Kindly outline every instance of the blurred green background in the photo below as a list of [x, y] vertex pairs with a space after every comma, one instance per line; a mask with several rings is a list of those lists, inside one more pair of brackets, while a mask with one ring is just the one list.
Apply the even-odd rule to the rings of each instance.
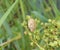
[[[60, 50], [60, 23], [59, 25], [60, 21], [60, 0], [0, 0], [0, 50]], [[37, 21], [37, 27], [35, 31], [33, 32], [32, 32], [27, 28], [26, 30], [26, 27], [28, 27], [27, 24], [28, 20], [26, 20], [30, 17], [31, 17]], [[46, 37], [44, 31], [45, 29], [46, 31], [45, 26], [46, 25], [42, 26], [41, 27], [41, 23], [43, 24], [47, 24], [45, 23], [50, 24], [47, 26], [49, 27], [48, 30], [54, 29], [55, 31], [55, 27], [54, 26], [58, 25], [57, 31], [55, 35], [52, 36], [52, 33], [50, 38], [50, 36], [51, 31], [48, 31], [49, 36], [48, 34]], [[54, 21], [53, 23], [55, 24], [49, 23], [48, 22], [48, 20], [52, 22], [53, 20], [54, 20], [58, 21], [54, 23]], [[30, 33], [31, 35], [32, 33], [31, 37], [32, 35], [35, 39], [33, 40], [30, 39]], [[36, 39], [37, 38], [33, 36], [37, 36], [38, 38], [38, 40], [36, 40]], [[46, 40], [49, 42], [47, 42], [43, 41]], [[36, 35], [36, 31], [37, 33], [39, 35]], [[35, 40], [37, 41], [35, 43], [34, 40]], [[48, 45], [51, 43], [51, 46]], [[22, 26], [23, 23], [24, 26]], [[27, 34], [23, 34], [26, 33], [27, 32]], [[40, 24], [39, 22], [40, 20]], [[45, 39], [44, 38], [45, 36]], [[52, 40], [53, 39], [55, 40]]]

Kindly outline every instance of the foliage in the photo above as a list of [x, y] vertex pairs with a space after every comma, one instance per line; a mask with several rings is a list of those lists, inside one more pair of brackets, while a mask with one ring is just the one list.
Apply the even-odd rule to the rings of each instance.
[[[59, 3], [60, 1], [58, 0], [0, 0], [0, 50], [60, 50], [60, 19], [59, 15], [60, 17], [60, 13], [59, 6], [60, 6]], [[36, 27], [33, 31], [32, 33], [28, 26], [28, 21], [32, 18], [36, 23]], [[58, 6], [57, 4], [58, 2]], [[34, 25], [34, 22], [33, 23]]]

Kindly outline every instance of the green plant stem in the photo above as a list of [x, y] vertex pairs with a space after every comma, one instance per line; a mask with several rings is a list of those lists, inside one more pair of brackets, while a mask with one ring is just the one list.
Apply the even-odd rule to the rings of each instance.
[[12, 42], [21, 38], [21, 36], [19, 35], [16, 37], [15, 37], [10, 40], [8, 40], [8, 41], [1, 44], [0, 43], [0, 47], [7, 45]]
[[20, 0], [20, 5], [22, 13], [23, 19], [24, 21], [25, 19], [25, 13], [24, 10], [25, 12], [24, 7], [22, 0]]
[[41, 47], [38, 43], [33, 40], [32, 40], [35, 45], [41, 50], [45, 50], [45, 49]]

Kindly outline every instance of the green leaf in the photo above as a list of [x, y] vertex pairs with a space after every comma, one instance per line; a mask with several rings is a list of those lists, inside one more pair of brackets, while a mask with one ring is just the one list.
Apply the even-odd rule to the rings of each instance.
[[1, 18], [0, 21], [0, 27], [1, 27], [3, 23], [11, 12], [15, 6], [17, 4], [18, 0], [16, 0], [12, 5], [6, 12]]
[[32, 11], [32, 12], [38, 19], [39, 17], [41, 21], [46, 22], [47, 22], [47, 18], [46, 18], [40, 13], [36, 11]]

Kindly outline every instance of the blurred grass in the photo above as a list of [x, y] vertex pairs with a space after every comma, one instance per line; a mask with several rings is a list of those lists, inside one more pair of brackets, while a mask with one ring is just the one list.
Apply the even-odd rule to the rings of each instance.
[[[24, 34], [24, 32], [25, 28], [21, 26], [23, 25], [20, 23], [23, 23], [23, 21], [26, 21], [26, 15], [30, 15], [34, 18], [39, 18], [39, 20], [41, 20], [43, 22], [47, 22], [49, 18], [50, 19], [55, 19], [59, 21], [60, 21], [60, 10], [59, 9], [60, 5], [59, 1], [60, 2], [59, 0], [0, 0], [0, 44], [3, 44], [3, 43], [7, 42], [7, 45], [5, 47], [2, 45], [2, 48], [0, 50], [33, 50], [33, 49], [34, 47], [31, 47], [30, 44], [31, 42], [29, 36]], [[19, 36], [15, 34], [21, 34], [21, 36], [22, 38], [18, 40], [19, 39], [16, 40], [16, 36]], [[11, 43], [10, 42], [8, 43], [7, 41], [10, 41], [8, 40], [12, 40]], [[11, 39], [15, 38], [16, 41], [15, 41]], [[36, 49], [34, 49], [35, 50], [40, 50], [38, 48]], [[58, 2], [58, 6], [57, 4]], [[55, 50], [57, 50], [56, 48]], [[60, 48], [58, 49], [59, 50]]]

